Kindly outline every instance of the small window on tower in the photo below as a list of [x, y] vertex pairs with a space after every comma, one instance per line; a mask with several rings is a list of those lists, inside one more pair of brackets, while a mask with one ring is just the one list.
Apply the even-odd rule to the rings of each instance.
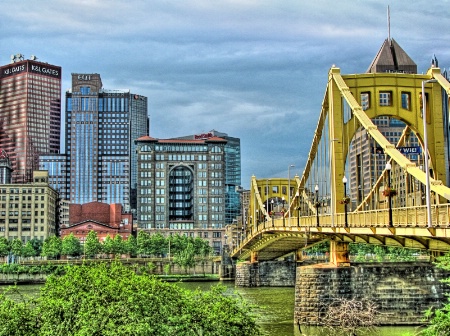
[[379, 94], [379, 102], [380, 106], [391, 106], [392, 104], [392, 93], [390, 92], [385, 91], [381, 91]]
[[370, 93], [368, 92], [362, 92], [360, 98], [361, 96], [361, 106], [364, 111], [368, 110], [370, 107]]
[[409, 92], [402, 92], [401, 95], [401, 100], [402, 108], [407, 110], [411, 110], [411, 93]]
[[83, 86], [85, 87], [80, 87], [80, 91], [82, 95], [86, 95], [90, 93], [90, 87], [88, 86]]

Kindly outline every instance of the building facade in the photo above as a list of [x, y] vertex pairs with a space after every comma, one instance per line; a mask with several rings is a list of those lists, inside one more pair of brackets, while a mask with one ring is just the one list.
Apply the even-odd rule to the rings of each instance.
[[99, 74], [85, 74], [73, 73], [72, 78], [72, 89], [66, 93], [66, 128], [65, 137], [66, 149], [64, 155], [43, 155], [40, 159], [40, 169], [49, 171], [51, 184], [61, 193], [61, 197], [68, 200], [72, 203], [81, 204], [97, 201], [110, 204], [119, 203], [123, 205], [125, 211], [129, 212], [136, 207], [136, 186], [137, 166], [132, 162], [136, 162], [136, 148], [133, 140], [148, 134], [149, 130], [149, 124], [147, 114], [147, 97], [131, 93], [129, 90], [107, 90], [103, 88], [102, 81]]
[[61, 228], [61, 236], [62, 238], [73, 233], [83, 244], [90, 231], [95, 231], [100, 241], [103, 241], [108, 235], [112, 238], [119, 234], [125, 240], [129, 238], [132, 233], [133, 227], [132, 213], [124, 213], [121, 204], [107, 204], [100, 202], [91, 202], [84, 204], [69, 204], [69, 222], [67, 226]]
[[136, 140], [137, 148], [137, 165], [138, 169], [137, 184], [137, 196], [138, 229], [151, 232], [159, 231], [166, 234], [181, 234], [193, 237], [200, 237], [208, 240], [216, 253], [220, 253], [222, 249], [225, 224], [225, 201], [226, 197], [225, 188], [225, 148], [228, 141], [222, 138], [214, 137], [202, 140], [169, 139], [161, 140], [145, 136]]
[[228, 136], [228, 134], [214, 130], [211, 131], [177, 138], [177, 139], [196, 140], [205, 140], [214, 137], [218, 137], [227, 140], [224, 151], [225, 159], [225, 224], [232, 224], [235, 219], [241, 215], [242, 208], [239, 194], [237, 190], [241, 187], [241, 152], [240, 139], [235, 137]]
[[11, 162], [8, 155], [5, 151], [0, 148], [0, 184], [11, 184], [12, 182], [12, 173]]
[[57, 234], [58, 202], [58, 193], [48, 185], [48, 173], [44, 171], [35, 171], [33, 177], [33, 182], [22, 184], [17, 183], [13, 184], [0, 184], [0, 237], [5, 237], [10, 240], [18, 238], [24, 243], [34, 238], [43, 241], [48, 237]]
[[13, 183], [22, 183], [31, 182], [33, 178], [33, 171], [38, 169], [39, 155], [45, 153], [59, 153], [60, 147], [61, 117], [61, 67], [36, 61], [34, 56], [31, 60], [24, 60], [22, 54], [12, 56], [12, 64], [0, 67], [0, 148], [6, 151], [11, 161]]

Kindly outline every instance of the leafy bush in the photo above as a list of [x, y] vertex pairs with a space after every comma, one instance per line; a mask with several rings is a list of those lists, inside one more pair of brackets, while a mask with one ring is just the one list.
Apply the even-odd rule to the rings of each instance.
[[140, 335], [183, 336], [198, 335], [221, 336], [252, 336], [261, 335], [250, 307], [240, 297], [223, 295], [224, 287], [217, 287], [207, 292], [196, 291], [192, 292], [171, 284], [162, 282], [146, 275], [138, 275], [132, 270], [115, 261], [109, 265], [103, 264], [69, 266], [63, 276], [50, 276], [41, 292], [41, 296], [35, 300], [17, 303], [0, 297], [0, 335], [41, 335], [54, 336], [58, 335], [73, 336], [77, 335], [126, 336]]

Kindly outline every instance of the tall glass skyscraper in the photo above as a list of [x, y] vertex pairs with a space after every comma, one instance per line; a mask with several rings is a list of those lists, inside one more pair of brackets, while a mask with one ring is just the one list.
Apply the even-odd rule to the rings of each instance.
[[7, 153], [12, 165], [12, 183], [22, 183], [33, 182], [33, 170], [37, 170], [39, 155], [45, 153], [59, 153], [60, 148], [61, 106], [61, 67], [56, 66], [36, 61], [36, 57], [32, 56], [32, 60], [24, 60], [22, 54], [12, 55], [12, 64], [0, 67], [0, 148]]
[[64, 195], [71, 203], [82, 204], [94, 201], [98, 201], [106, 203], [121, 203], [126, 211], [136, 208], [136, 165], [131, 163], [136, 159], [136, 149], [134, 140], [149, 133], [149, 124], [147, 114], [147, 98], [141, 95], [133, 94], [128, 90], [109, 90], [103, 89], [100, 74], [82, 74], [74, 73], [72, 77], [72, 89], [66, 93], [66, 124], [65, 141], [66, 145], [65, 164], [61, 158], [46, 156], [41, 156], [41, 169], [49, 170], [51, 182], [57, 184], [56, 176], [51, 171], [59, 175], [64, 170], [67, 182]]

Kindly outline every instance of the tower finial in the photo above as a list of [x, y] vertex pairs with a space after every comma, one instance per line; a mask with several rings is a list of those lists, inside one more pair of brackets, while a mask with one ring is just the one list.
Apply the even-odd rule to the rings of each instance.
[[387, 15], [388, 31], [388, 40], [389, 44], [391, 44], [390, 29], [390, 8], [388, 4], [387, 11]]

